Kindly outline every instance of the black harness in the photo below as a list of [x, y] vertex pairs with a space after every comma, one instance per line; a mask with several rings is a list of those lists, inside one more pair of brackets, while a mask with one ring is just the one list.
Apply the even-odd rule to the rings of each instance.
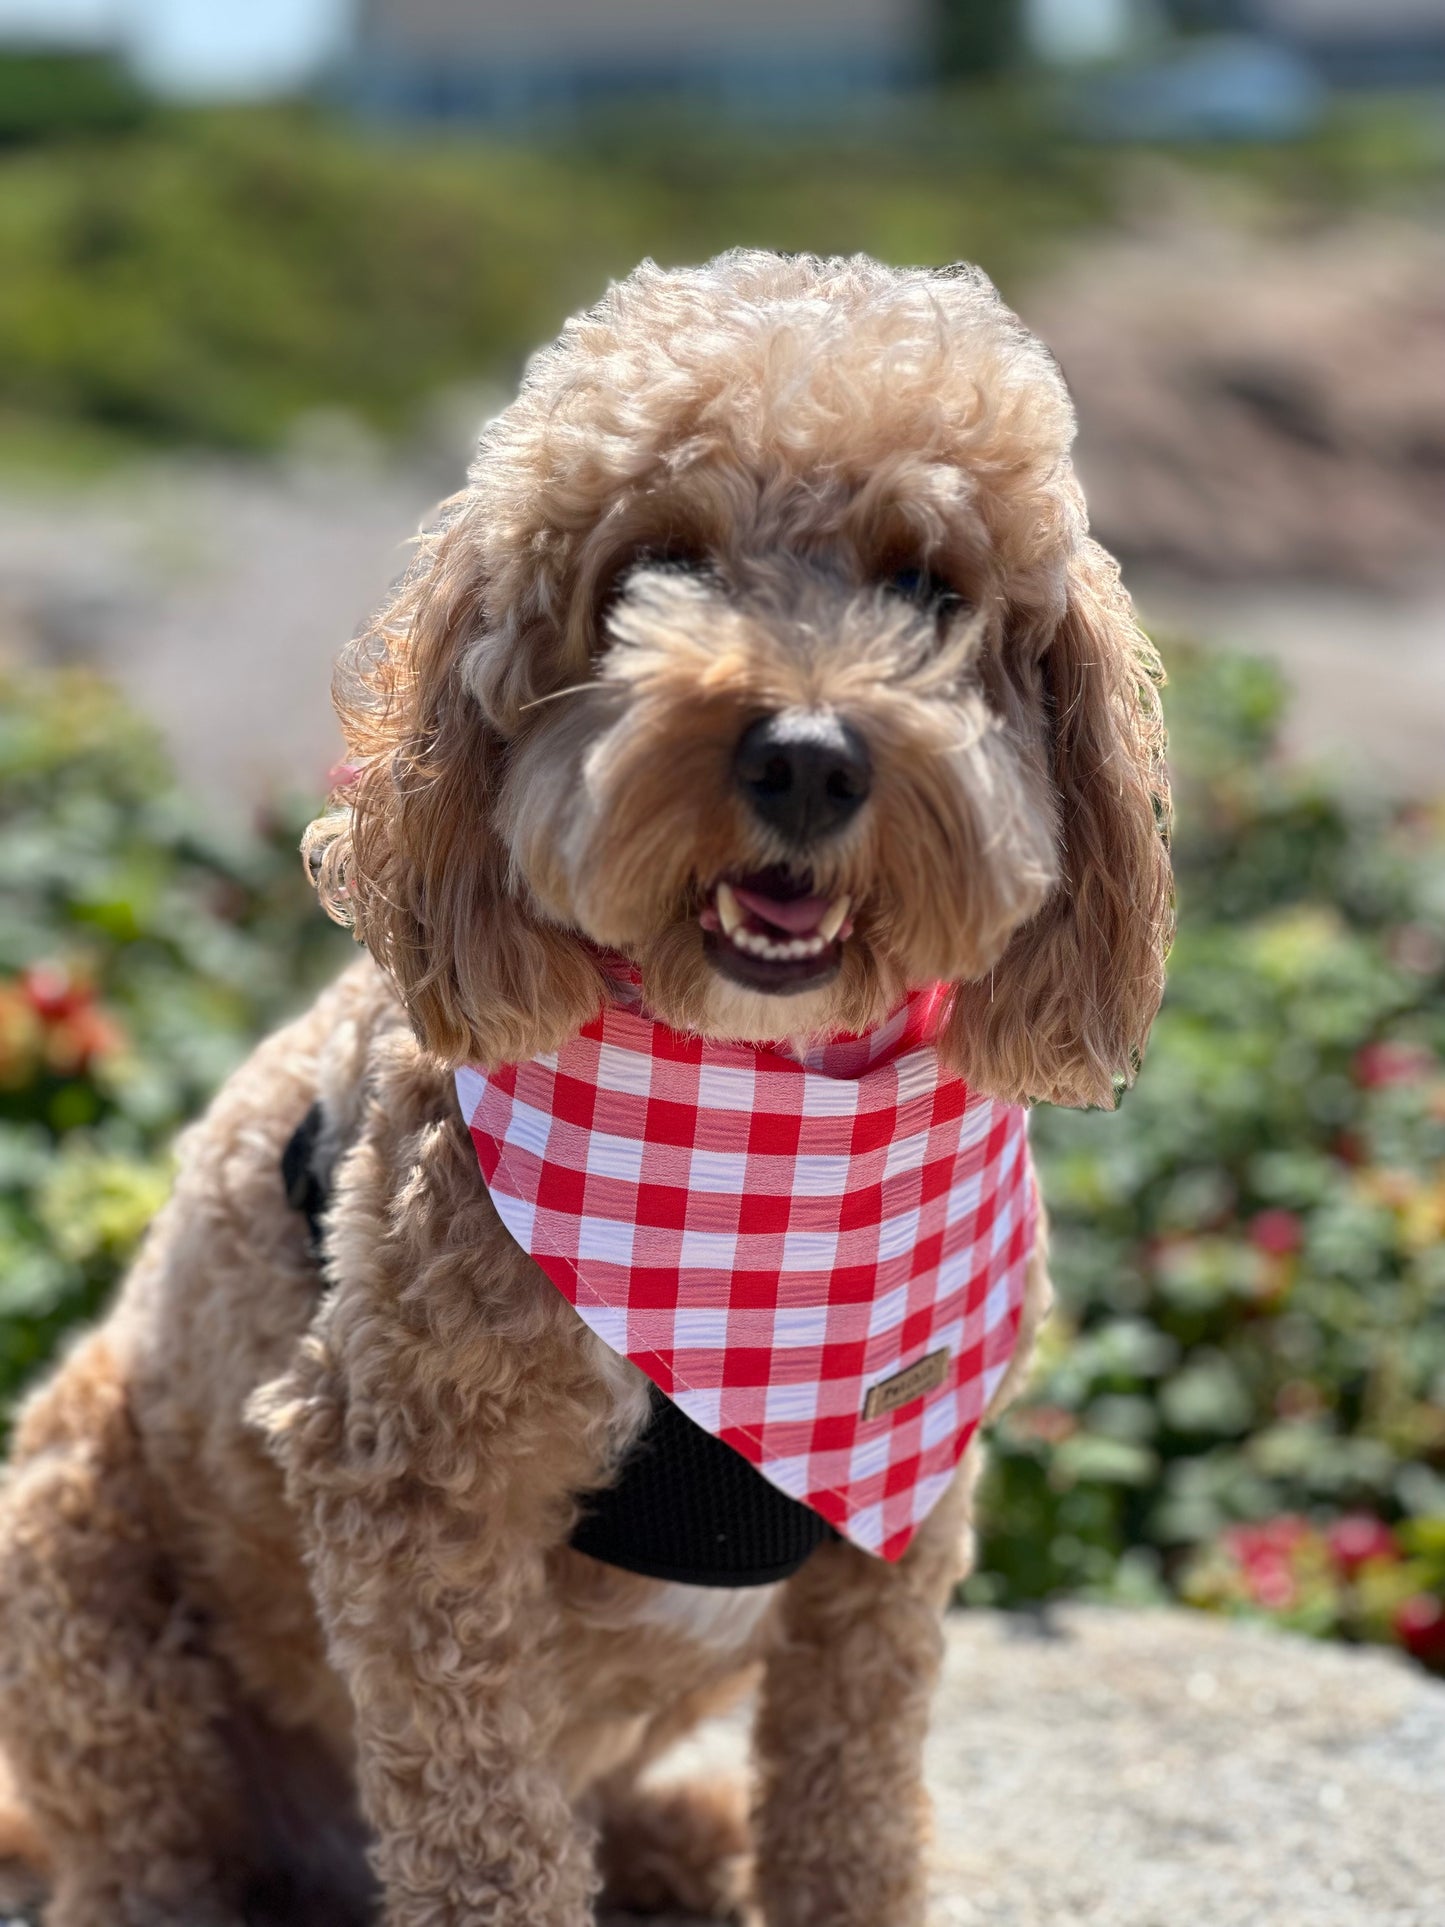
[[[792, 1576], [820, 1544], [838, 1534], [818, 1513], [775, 1488], [745, 1458], [691, 1420], [654, 1385], [649, 1421], [626, 1455], [611, 1486], [588, 1495], [570, 1542], [573, 1548], [604, 1563], [659, 1580], [728, 1588], [766, 1584]], [[314, 1251], [322, 1252], [329, 1188], [316, 1163], [316, 1147], [325, 1123], [322, 1105], [316, 1103], [287, 1143], [280, 1165], [287, 1201], [306, 1217]]]

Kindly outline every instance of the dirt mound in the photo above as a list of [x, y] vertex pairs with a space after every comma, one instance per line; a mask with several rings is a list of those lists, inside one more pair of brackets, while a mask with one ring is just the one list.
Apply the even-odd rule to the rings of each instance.
[[1445, 515], [1445, 238], [1420, 228], [1374, 224], [1287, 236], [1196, 219], [1168, 223], [1097, 244], [1032, 292], [1023, 313], [1057, 351], [1076, 397], [1081, 422], [1080, 465], [1099, 537], [1129, 560], [1217, 579], [1311, 578], [1395, 587], [1439, 564]]

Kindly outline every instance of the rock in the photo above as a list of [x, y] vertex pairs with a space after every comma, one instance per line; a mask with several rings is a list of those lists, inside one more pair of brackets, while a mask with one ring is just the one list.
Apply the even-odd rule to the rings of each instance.
[[[951, 1621], [945, 1678], [929, 1746], [929, 1778], [936, 1803], [932, 1927], [1438, 1927], [1445, 1918], [1445, 1688], [1391, 1654], [1323, 1645], [1182, 1611], [1131, 1612], [1072, 1606], [1038, 1619], [970, 1611]], [[691, 1743], [673, 1771], [742, 1757], [742, 1726], [736, 1723]]]

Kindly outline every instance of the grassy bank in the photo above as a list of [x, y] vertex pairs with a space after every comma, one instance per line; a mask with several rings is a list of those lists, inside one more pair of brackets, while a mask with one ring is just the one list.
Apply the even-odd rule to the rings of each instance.
[[1306, 224], [1358, 205], [1408, 209], [1437, 194], [1441, 153], [1427, 120], [1402, 107], [1353, 109], [1310, 141], [1286, 148], [1169, 155], [1081, 143], [1061, 134], [1056, 102], [1033, 90], [954, 95], [853, 128], [794, 136], [658, 117], [594, 124], [566, 139], [519, 141], [364, 130], [312, 108], [129, 113], [108, 124], [0, 146], [0, 424], [13, 448], [40, 454], [48, 437], [95, 457], [111, 446], [188, 442], [243, 449], [269, 446], [305, 410], [345, 407], [387, 431], [403, 430], [426, 397], [451, 384], [514, 374], [521, 357], [569, 311], [646, 254], [677, 263], [741, 243], [827, 251], [865, 249], [901, 263], [978, 259], [1011, 293], [1067, 244], [1189, 192], [1247, 208], [1250, 220]]

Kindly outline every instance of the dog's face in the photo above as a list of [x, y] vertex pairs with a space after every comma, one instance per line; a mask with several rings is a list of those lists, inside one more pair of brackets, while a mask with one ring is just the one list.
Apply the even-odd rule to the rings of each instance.
[[324, 892], [398, 979], [424, 1041], [447, 1057], [504, 1061], [556, 1044], [598, 1007], [598, 950], [621, 951], [641, 968], [647, 1007], [670, 1024], [716, 1036], [773, 1039], [868, 1027], [914, 985], [941, 979], [957, 986], [944, 1046], [971, 1079], [997, 1094], [1108, 1102], [1114, 1076], [1128, 1075], [1158, 1003], [1168, 912], [1161, 741], [1147, 652], [1107, 558], [1088, 540], [1068, 460], [1073, 414], [1055, 365], [979, 276], [738, 253], [689, 274], [643, 267], [534, 361], [518, 401], [485, 433], [475, 469], [339, 687], [359, 779], [311, 838]]

